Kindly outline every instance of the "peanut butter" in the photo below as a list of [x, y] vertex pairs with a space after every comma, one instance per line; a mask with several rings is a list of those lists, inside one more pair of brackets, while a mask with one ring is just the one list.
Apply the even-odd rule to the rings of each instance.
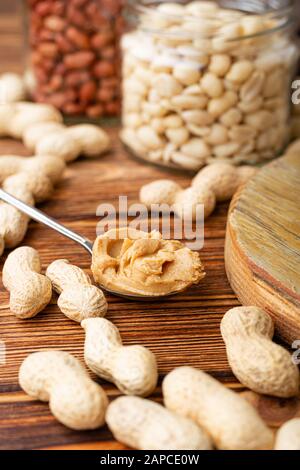
[[199, 254], [192, 251], [179, 241], [171, 240], [164, 240], [159, 232], [155, 231], [149, 233], [127, 228], [111, 230], [96, 239], [93, 250], [92, 270], [96, 282], [100, 284], [105, 288], [126, 294], [152, 296], [159, 296], [179, 292], [184, 290], [193, 284], [198, 284], [205, 275]]

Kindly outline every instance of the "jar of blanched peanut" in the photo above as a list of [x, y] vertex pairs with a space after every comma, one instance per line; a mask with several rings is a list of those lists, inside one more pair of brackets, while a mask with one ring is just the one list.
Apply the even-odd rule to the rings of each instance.
[[129, 0], [127, 10], [128, 20], [132, 27], [122, 40], [123, 60], [123, 129], [121, 135], [123, 142], [136, 155], [149, 161], [168, 166], [194, 170], [214, 161], [226, 160], [236, 164], [255, 164], [264, 162], [279, 155], [288, 141], [290, 130], [290, 86], [298, 56], [297, 48], [294, 41], [292, 2], [287, 0], [261, 2], [255, 1], [187, 1], [169, 2], [144, 0], [140, 2]]

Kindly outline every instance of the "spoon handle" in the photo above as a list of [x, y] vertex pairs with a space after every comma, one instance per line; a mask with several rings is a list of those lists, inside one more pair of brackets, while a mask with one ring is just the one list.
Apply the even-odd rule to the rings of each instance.
[[27, 215], [34, 220], [43, 224], [55, 230], [64, 236], [76, 242], [82, 246], [91, 254], [92, 254], [93, 243], [89, 239], [78, 234], [72, 231], [63, 225], [59, 223], [54, 219], [48, 216], [41, 211], [33, 207], [26, 204], [8, 193], [1, 189], [0, 190], [0, 200], [1, 200], [13, 206], [19, 210]]

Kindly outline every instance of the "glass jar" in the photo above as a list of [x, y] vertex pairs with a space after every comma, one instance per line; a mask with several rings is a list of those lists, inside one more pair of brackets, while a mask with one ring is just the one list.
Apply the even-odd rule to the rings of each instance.
[[278, 156], [288, 141], [290, 129], [290, 86], [298, 56], [298, 51], [293, 39], [292, 2], [288, 0], [253, 1], [180, 1], [171, 3], [145, 0], [139, 2], [128, 0], [127, 16], [132, 29], [122, 38], [123, 66], [123, 128], [121, 136], [125, 145], [139, 157], [158, 164], [195, 171], [207, 164], [217, 160], [229, 161], [235, 164], [257, 164]]
[[97, 118], [105, 116], [117, 116], [120, 112], [120, 64], [119, 41], [123, 23], [122, 10], [123, 0], [25, 0], [25, 4], [28, 10], [27, 20], [29, 55], [27, 78], [30, 83], [31, 92], [33, 100], [54, 105], [65, 114], [73, 116], [84, 115], [90, 118]]

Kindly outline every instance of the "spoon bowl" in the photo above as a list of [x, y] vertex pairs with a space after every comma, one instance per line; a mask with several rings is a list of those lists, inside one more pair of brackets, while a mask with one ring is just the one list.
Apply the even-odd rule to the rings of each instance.
[[[93, 242], [89, 239], [69, 229], [52, 218], [48, 216], [43, 212], [21, 201], [0, 188], [0, 200], [1, 200], [11, 205], [34, 220], [56, 231], [62, 235], [74, 241], [80, 245], [92, 256], [93, 254]], [[152, 295], [144, 295], [130, 294], [116, 291], [109, 289], [102, 285], [99, 285], [100, 288], [109, 293], [120, 297], [136, 301], [157, 301], [163, 298], [172, 296], [179, 293], [177, 292], [173, 292], [163, 295], [154, 296]]]

